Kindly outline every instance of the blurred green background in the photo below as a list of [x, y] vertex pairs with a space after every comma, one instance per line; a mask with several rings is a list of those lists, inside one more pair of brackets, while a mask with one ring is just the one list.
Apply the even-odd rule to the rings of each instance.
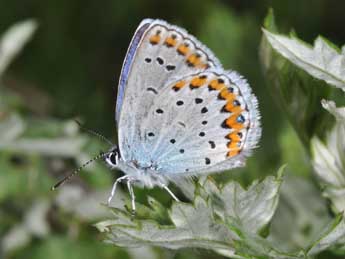
[[[245, 185], [268, 174], [274, 174], [281, 164], [288, 163], [288, 173], [312, 179], [308, 156], [294, 131], [290, 127], [283, 112], [279, 110], [265, 84], [258, 56], [262, 23], [269, 7], [273, 7], [278, 25], [282, 32], [289, 32], [290, 28], [294, 28], [299, 37], [311, 43], [320, 34], [340, 46], [345, 43], [345, 1], [325, 0], [237, 1], [193, 0], [159, 1], [149, 0], [106, 1], [28, 0], [24, 1], [0, 0], [0, 36], [14, 23], [31, 18], [35, 19], [39, 26], [33, 38], [2, 76], [0, 84], [0, 128], [0, 139], [11, 138], [12, 143], [0, 147], [0, 258], [100, 258], [222, 258], [210, 251], [192, 250], [174, 251], [147, 248], [137, 249], [122, 249], [101, 243], [101, 236], [91, 224], [110, 216], [99, 203], [105, 202], [112, 183], [119, 173], [111, 172], [100, 163], [95, 163], [58, 192], [51, 192], [50, 188], [53, 183], [91, 157], [107, 147], [97, 139], [79, 131], [72, 119], [77, 118], [87, 127], [95, 130], [115, 141], [116, 135], [114, 112], [117, 82], [127, 47], [138, 24], [145, 18], [160, 18], [185, 28], [209, 47], [219, 57], [225, 68], [237, 70], [247, 78], [258, 98], [263, 119], [263, 136], [260, 147], [249, 161], [246, 168], [216, 176], [219, 181], [238, 179]], [[148, 193], [169, 205], [170, 198], [159, 190], [144, 190], [136, 188], [138, 200], [144, 202]], [[123, 204], [120, 193], [114, 204]], [[331, 258], [328, 254], [319, 258]]]

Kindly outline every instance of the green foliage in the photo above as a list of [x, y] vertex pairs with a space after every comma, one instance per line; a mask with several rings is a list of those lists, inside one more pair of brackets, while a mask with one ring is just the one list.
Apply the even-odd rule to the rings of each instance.
[[324, 191], [323, 194], [332, 201], [333, 209], [337, 212], [341, 212], [345, 210], [345, 160], [343, 155], [345, 148], [345, 107], [339, 108], [336, 107], [334, 101], [327, 101], [323, 100], [322, 105], [326, 109], [336, 118], [336, 123], [332, 130], [328, 133], [325, 144], [315, 136], [312, 140], [313, 162], [314, 170], [324, 187]]
[[[24, 117], [17, 109], [24, 106], [23, 99], [14, 92], [0, 85], [0, 212], [0, 230], [1, 252], [14, 257], [33, 258], [43, 258], [52, 253], [54, 258], [67, 258], [66, 249], [73, 258], [84, 258], [88, 256], [95, 257], [102, 254], [102, 258], [112, 258], [115, 252], [119, 251], [119, 255], [124, 253], [117, 249], [111, 249], [101, 244], [89, 246], [94, 242], [88, 237], [82, 242], [77, 241], [71, 242], [65, 238], [51, 236], [52, 223], [61, 224], [55, 220], [48, 220], [50, 214], [55, 212], [51, 210], [56, 202], [65, 211], [69, 210], [66, 199], [71, 203], [71, 196], [67, 197], [60, 196], [55, 200], [50, 190], [51, 187], [56, 180], [53, 176], [56, 172], [69, 169], [62, 163], [62, 159], [71, 158], [79, 164], [90, 158], [86, 153], [97, 152], [104, 148], [102, 144], [80, 133], [75, 122], [69, 120], [63, 121], [55, 119], [43, 119]], [[14, 25], [6, 32], [0, 41], [0, 72], [2, 73], [32, 36], [37, 26], [35, 21], [31, 20]], [[106, 214], [92, 200], [91, 195], [83, 193], [85, 202], [78, 197], [78, 205], [75, 205], [73, 213], [78, 216], [76, 222], [67, 223], [70, 227], [77, 222], [84, 219], [89, 221], [101, 218]], [[95, 164], [93, 168], [101, 173], [101, 177], [94, 175], [88, 179], [91, 185], [102, 187], [109, 187], [111, 180], [104, 167]], [[46, 239], [42, 244], [34, 244], [37, 239]], [[79, 206], [87, 201], [87, 208]], [[64, 189], [64, 193], [68, 193], [68, 189]], [[14, 216], [21, 212], [22, 216]], [[33, 244], [30, 250], [28, 244]], [[89, 215], [82, 215], [87, 211]]]
[[[276, 25], [272, 10], [267, 16], [260, 35], [260, 15], [267, 6], [261, 2], [240, 2], [236, 5], [214, 1], [168, 2], [168, 13], [151, 1], [140, 2], [135, 0], [127, 2], [82, 3], [83, 9], [76, 3], [59, 3], [63, 9], [53, 4], [41, 7], [44, 16], [16, 24], [2, 34], [0, 42], [0, 257], [11, 258], [180, 258], [273, 258], [343, 258], [345, 254], [345, 162], [344, 158], [345, 146], [345, 98], [345, 45], [341, 49], [320, 35], [311, 45], [299, 39], [294, 31], [287, 35], [281, 34], [281, 28], [290, 26], [294, 17], [303, 36], [310, 39], [315, 27], [330, 31], [338, 28], [339, 35], [344, 28], [328, 14], [324, 0], [318, 0], [313, 11], [308, 4], [296, 1], [274, 2], [282, 26]], [[122, 57], [132, 32], [143, 14], [153, 10], [171, 22], [179, 24], [195, 34], [218, 55], [225, 67], [237, 70], [247, 77], [259, 99], [263, 118], [263, 139], [257, 153], [249, 160], [246, 168], [234, 172], [201, 179], [194, 183], [188, 181], [179, 183], [179, 188], [185, 198], [184, 202], [172, 203], [166, 194], [156, 189], [147, 196], [147, 190], [137, 190], [137, 211], [135, 215], [129, 212], [130, 202], [120, 187], [110, 208], [100, 204], [106, 201], [112, 184], [112, 176], [103, 165], [95, 163], [85, 169], [85, 173], [56, 192], [51, 192], [50, 188], [55, 181], [108, 147], [91, 137], [81, 133], [71, 117], [80, 115], [95, 124], [107, 126], [107, 131], [114, 133], [113, 112], [113, 98], [106, 98], [113, 83], [103, 78], [113, 78], [114, 68], [120, 71]], [[15, 4], [5, 0], [7, 6], [0, 2], [1, 20], [6, 20]], [[286, 163], [275, 176], [271, 176], [278, 166]], [[182, 17], [171, 17], [171, 10], [175, 11]], [[259, 54], [262, 72], [260, 68], [257, 53], [261, 35]], [[275, 100], [281, 110], [276, 109], [271, 100]], [[0, 25], [3, 29], [13, 18]], [[327, 23], [321, 15], [323, 8]], [[163, 248], [180, 249], [174, 252]], [[103, 89], [97, 85], [110, 85]], [[334, 27], [322, 27], [332, 23]], [[23, 48], [31, 38], [35, 39]], [[344, 44], [341, 36], [337, 40]], [[239, 182], [248, 184], [244, 188]], [[22, 56], [17, 56], [24, 49]]]
[[260, 233], [271, 219], [277, 208], [280, 187], [282, 182], [282, 167], [276, 178], [268, 177], [260, 183], [255, 182], [245, 191], [237, 182], [231, 182], [221, 187], [217, 186], [211, 179], [196, 184], [193, 203], [174, 203], [165, 217], [169, 217], [162, 223], [157, 222], [157, 216], [152, 217], [153, 214], [162, 216], [161, 206], [139, 207], [135, 216], [128, 211], [115, 208], [111, 208], [114, 215], [114, 219], [97, 223], [96, 226], [100, 231], [105, 233], [107, 243], [112, 243], [118, 246], [133, 247], [151, 245], [175, 249], [190, 247], [195, 247], [213, 250], [228, 257], [239, 258], [306, 258], [338, 244], [345, 235], [345, 220], [341, 214], [319, 232], [315, 233], [314, 240], [310, 241], [304, 248], [296, 252], [287, 253], [275, 247], [274, 243], [262, 237]]
[[[243, 237], [239, 234], [237, 230], [232, 230], [233, 225], [245, 232], [243, 233], [257, 234], [269, 221], [273, 215], [278, 202], [278, 192], [281, 181], [281, 176], [276, 179], [269, 177], [261, 183], [253, 183], [248, 190], [244, 190], [238, 183], [231, 182], [220, 188], [213, 181], [209, 180], [197, 184], [193, 203], [174, 203], [169, 211], [168, 217], [170, 218], [164, 221], [171, 224], [162, 224], [152, 221], [154, 218], [147, 218], [143, 217], [143, 209], [139, 208], [135, 217], [129, 212], [115, 208], [112, 210], [116, 219], [98, 223], [96, 226], [100, 231], [107, 233], [107, 242], [111, 242], [121, 246], [153, 245], [171, 248], [194, 247], [213, 249], [234, 254], [235, 247], [235, 243]], [[157, 206], [150, 206], [151, 214], [160, 214], [157, 210]]]

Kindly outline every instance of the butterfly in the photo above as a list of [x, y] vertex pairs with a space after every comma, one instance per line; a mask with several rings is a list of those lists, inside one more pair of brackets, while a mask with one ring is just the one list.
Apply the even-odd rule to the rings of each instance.
[[115, 181], [108, 202], [113, 198], [118, 183], [125, 180], [131, 197], [132, 209], [135, 210], [135, 197], [132, 185], [136, 184], [150, 188], [157, 186], [163, 188], [177, 201], [179, 200], [168, 187], [169, 183], [193, 176], [200, 176], [244, 166], [246, 159], [257, 145], [261, 135], [260, 117], [257, 100], [246, 80], [235, 71], [224, 70], [215, 55], [205, 46], [183, 29], [158, 19], [144, 19], [138, 27], [133, 37], [126, 55], [120, 76], [117, 94], [115, 118], [118, 131], [118, 145], [114, 145], [109, 151], [100, 155], [110, 168], [122, 171], [124, 175]]

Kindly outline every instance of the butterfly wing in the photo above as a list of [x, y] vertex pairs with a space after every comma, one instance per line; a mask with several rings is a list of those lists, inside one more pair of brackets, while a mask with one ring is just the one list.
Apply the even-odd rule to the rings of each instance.
[[257, 100], [246, 81], [234, 72], [227, 72], [221, 69], [210, 69], [185, 76], [174, 82], [168, 83], [162, 88], [147, 112], [145, 117], [141, 119], [139, 128], [141, 142], [139, 148], [145, 153], [145, 157], [164, 175], [173, 178], [177, 175], [193, 175], [205, 173], [217, 172], [244, 165], [245, 159], [256, 146], [261, 134], [260, 117], [257, 107]]
[[120, 78], [117, 101], [116, 112], [116, 119], [118, 126], [119, 146], [122, 158], [126, 161], [131, 160], [141, 161], [148, 160], [146, 151], [141, 148], [142, 143], [146, 141], [142, 133], [140, 125], [147, 116], [150, 109], [158, 95], [160, 95], [163, 88], [170, 82], [174, 81], [178, 77], [184, 76], [194, 72], [201, 71], [210, 68], [221, 67], [220, 63], [215, 57], [212, 52], [184, 30], [160, 20], [155, 20], [145, 19], [139, 26], [133, 38], [127, 53]]

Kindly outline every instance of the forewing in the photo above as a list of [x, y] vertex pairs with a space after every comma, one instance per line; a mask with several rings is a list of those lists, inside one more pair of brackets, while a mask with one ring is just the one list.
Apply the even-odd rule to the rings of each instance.
[[170, 82], [174, 81], [178, 77], [182, 77], [191, 73], [221, 66], [218, 61], [211, 52], [192, 36], [182, 29], [175, 26], [170, 25], [163, 21], [146, 19], [139, 26], [133, 38], [124, 63], [119, 84], [116, 111], [116, 118], [118, 126], [119, 146], [123, 160], [137, 160], [142, 161], [146, 156], [145, 151], [140, 149], [141, 143], [146, 141], [143, 137], [140, 131], [142, 122], [146, 120], [150, 109], [158, 96], [161, 96], [163, 88]]

